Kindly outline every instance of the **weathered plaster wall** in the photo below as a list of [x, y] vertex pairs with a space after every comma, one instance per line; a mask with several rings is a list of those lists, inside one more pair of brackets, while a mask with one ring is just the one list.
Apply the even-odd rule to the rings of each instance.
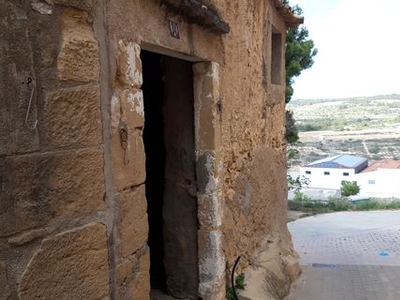
[[[286, 169], [284, 130], [285, 122], [284, 85], [276, 85], [271, 83], [272, 54], [271, 49], [272, 28], [275, 27], [282, 35], [283, 42], [285, 34], [285, 25], [277, 15], [269, 1], [239, 1], [235, 2], [227, 2], [225, 15], [232, 31], [224, 40], [225, 57], [224, 64], [221, 68], [222, 136], [221, 144], [225, 146], [222, 165], [223, 174], [224, 214], [223, 220], [224, 248], [228, 268], [231, 268], [236, 256], [243, 255], [239, 269], [249, 264], [266, 271], [268, 286], [266, 290], [273, 291], [272, 287], [288, 283], [295, 279], [299, 272], [286, 223], [287, 200]], [[272, 263], [279, 267], [268, 267]], [[282, 79], [284, 72], [283, 67], [281, 73]], [[265, 290], [262, 298], [266, 298]], [[283, 60], [280, 66], [285, 66]], [[264, 257], [260, 261], [260, 254]], [[287, 287], [283, 293], [288, 292]]]
[[[205, 227], [206, 231], [218, 229], [214, 238], [208, 237], [202, 240], [200, 231], [199, 241], [200, 251], [213, 251], [201, 248], [203, 244], [212, 247], [211, 239], [222, 239], [223, 253], [229, 271], [238, 254], [243, 256], [239, 269], [249, 265], [256, 266], [262, 264], [258, 259], [262, 251], [270, 249], [269, 254], [264, 256], [264, 265], [271, 261], [277, 264], [284, 272], [276, 271], [275, 277], [270, 274], [272, 285], [293, 280], [298, 272], [294, 253], [286, 226], [286, 166], [284, 132], [284, 85], [271, 84], [272, 50], [271, 42], [273, 27], [281, 33], [284, 42], [285, 24], [269, 1], [213, 1], [231, 28], [230, 34], [219, 36], [208, 32], [198, 26], [185, 23], [183, 18], [173, 14], [151, 1], [121, 1], [114, 1], [110, 6], [110, 38], [116, 40], [120, 38], [130, 39], [145, 49], [195, 61], [215, 61], [220, 65], [219, 78], [219, 100], [205, 118], [209, 118], [208, 124], [218, 123], [221, 128], [214, 146], [218, 152], [217, 164], [219, 185], [218, 191], [220, 215], [222, 219], [222, 227]], [[171, 38], [168, 29], [168, 19], [179, 23], [180, 39]], [[209, 210], [212, 202], [211, 198], [204, 202]], [[282, 56], [280, 73], [283, 79], [284, 72]], [[219, 111], [219, 116], [213, 116], [211, 111]], [[200, 226], [202, 225], [200, 208], [199, 213]]]

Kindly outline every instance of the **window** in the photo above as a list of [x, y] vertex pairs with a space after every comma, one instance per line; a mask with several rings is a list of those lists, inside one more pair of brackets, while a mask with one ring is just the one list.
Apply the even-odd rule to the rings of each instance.
[[368, 184], [375, 184], [375, 180], [368, 180]]
[[282, 59], [283, 61], [282, 50], [283, 46], [282, 39], [282, 35], [274, 26], [272, 29], [272, 35], [271, 42], [272, 46], [271, 57], [271, 83], [274, 84], [281, 85], [282, 83]]
[[349, 176], [349, 173], [348, 172], [344, 172], [343, 175], [344, 176]]
[[330, 175], [330, 172], [326, 172], [328, 171], [324, 172], [324, 175]]
[[311, 171], [305, 171], [305, 174], [309, 174], [307, 175], [311, 174]]

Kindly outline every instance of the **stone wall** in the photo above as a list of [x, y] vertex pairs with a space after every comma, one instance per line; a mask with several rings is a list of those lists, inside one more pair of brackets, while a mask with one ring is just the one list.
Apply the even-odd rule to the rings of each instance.
[[0, 299], [59, 299], [67, 297], [73, 299], [105, 299], [110, 295], [107, 232], [105, 224], [105, 202], [104, 155], [99, 81], [100, 67], [99, 45], [93, 29], [92, 7], [89, 1], [73, 2], [53, 1], [61, 5], [32, 1], [6, 1], [0, 3], [0, 17], [3, 25], [1, 45], [2, 69], [0, 87], [2, 104], [1, 108], [0, 155], [1, 164], [0, 235]]
[[[272, 74], [284, 77], [283, 55], [279, 65], [273, 55], [272, 36], [280, 33], [282, 44], [285, 36], [285, 24], [271, 1], [206, 1], [230, 27], [229, 33], [221, 35], [194, 24], [190, 24], [156, 0], [119, 0], [111, 1], [81, 0], [51, 0], [23, 1], [5, 0], [0, 3], [0, 17], [3, 28], [0, 43], [1, 70], [0, 83], [1, 113], [0, 150], [0, 299], [149, 299], [150, 289], [147, 204], [145, 190], [145, 152], [143, 134], [145, 121], [142, 68], [140, 54], [143, 49], [193, 62], [195, 162], [197, 185], [197, 254], [199, 294], [204, 299], [224, 299], [225, 284], [237, 256], [242, 256], [238, 271], [258, 270], [265, 282], [263, 299], [283, 297], [298, 274], [299, 270], [286, 225], [286, 169], [284, 131], [285, 120], [284, 85], [272, 80]], [[179, 39], [172, 37], [169, 31], [169, 21], [176, 23], [179, 29]], [[249, 284], [249, 291], [258, 289]], [[276, 294], [277, 287], [283, 294]]]

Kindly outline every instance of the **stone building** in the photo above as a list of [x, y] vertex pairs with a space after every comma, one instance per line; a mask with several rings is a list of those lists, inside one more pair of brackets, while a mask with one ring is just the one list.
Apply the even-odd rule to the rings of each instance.
[[[119, 0], [107, 1], [85, 0], [1, 0], [0, 5], [0, 50], [1, 72], [0, 80], [1, 118], [0, 145], [0, 299], [148, 299], [159, 290], [181, 299], [223, 300], [234, 261], [241, 255], [238, 272], [246, 272], [247, 293], [253, 293], [253, 299], [276, 299], [284, 296], [300, 272], [286, 225], [286, 168], [284, 130], [285, 119], [284, 86], [284, 45], [286, 30], [303, 22], [278, 0]], [[261, 275], [262, 281], [252, 280]]]

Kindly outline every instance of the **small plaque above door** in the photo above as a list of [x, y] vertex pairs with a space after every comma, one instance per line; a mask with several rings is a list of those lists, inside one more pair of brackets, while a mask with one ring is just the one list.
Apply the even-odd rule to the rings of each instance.
[[168, 21], [169, 23], [169, 27], [170, 35], [175, 38], [179, 39], [180, 38], [179, 34], [179, 30], [178, 25], [177, 23], [170, 20]]

